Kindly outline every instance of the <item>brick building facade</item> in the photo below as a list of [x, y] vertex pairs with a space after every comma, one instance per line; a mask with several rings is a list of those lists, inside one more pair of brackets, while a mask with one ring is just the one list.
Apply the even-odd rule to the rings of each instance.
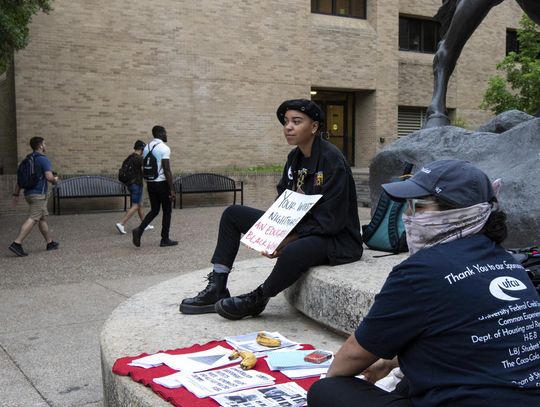
[[[426, 107], [431, 97], [433, 53], [400, 51], [400, 18], [428, 19], [436, 13], [441, 0], [365, 0], [365, 18], [352, 18], [314, 13], [308, 0], [255, 0], [249, 1], [203, 0], [113, 1], [55, 0], [50, 15], [36, 15], [31, 25], [29, 46], [15, 55], [14, 67], [0, 78], [0, 173], [14, 174], [17, 162], [29, 151], [28, 142], [33, 135], [42, 135], [47, 139], [50, 157], [60, 174], [87, 174], [114, 173], [136, 139], [150, 140], [150, 129], [155, 124], [162, 124], [168, 129], [173, 172], [220, 170], [282, 163], [287, 150], [274, 110], [284, 99], [305, 97], [320, 101], [328, 112], [331, 139], [343, 148], [354, 167], [367, 167], [372, 156], [398, 136], [398, 114], [401, 109]], [[489, 76], [495, 73], [495, 64], [505, 56], [505, 39], [507, 28], [516, 28], [523, 11], [511, 0], [493, 9], [465, 47], [449, 87], [448, 104], [453, 116], [462, 118], [470, 128], [482, 123], [490, 114], [479, 107]]]

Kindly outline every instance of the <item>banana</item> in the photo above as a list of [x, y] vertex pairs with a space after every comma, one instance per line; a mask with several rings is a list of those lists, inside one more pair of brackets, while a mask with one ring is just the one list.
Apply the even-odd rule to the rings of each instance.
[[229, 357], [229, 360], [233, 360], [238, 358], [239, 357], [243, 358], [241, 364], [240, 362], [240, 367], [244, 370], [248, 370], [253, 368], [256, 364], [257, 363], [257, 359], [253, 353], [249, 351], [241, 351], [233, 350], [233, 351]]
[[267, 347], [272, 347], [270, 348], [279, 347], [281, 344], [281, 340], [267, 335], [263, 332], [259, 332], [256, 338], [256, 342], [260, 345]]

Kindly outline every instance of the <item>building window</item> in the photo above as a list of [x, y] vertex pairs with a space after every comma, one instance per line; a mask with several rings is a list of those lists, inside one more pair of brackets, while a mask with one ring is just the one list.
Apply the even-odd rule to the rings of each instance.
[[398, 106], [398, 137], [406, 136], [413, 132], [421, 129], [425, 122], [426, 118], [426, 108], [416, 107]]
[[399, 17], [399, 49], [403, 51], [411, 51], [427, 53], [435, 53], [438, 43], [441, 39], [440, 32], [440, 24], [434, 21], [422, 19], [418, 19], [406, 17]]
[[366, 0], [311, 0], [311, 9], [312, 13], [326, 14], [344, 17], [348, 17], [366, 19]]
[[516, 30], [507, 29], [506, 36], [506, 55], [507, 55], [511, 52], [519, 53], [520, 50], [518, 38]]

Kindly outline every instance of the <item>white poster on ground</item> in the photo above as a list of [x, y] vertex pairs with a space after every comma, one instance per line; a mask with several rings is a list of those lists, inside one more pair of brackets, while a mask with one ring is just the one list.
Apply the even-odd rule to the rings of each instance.
[[280, 244], [323, 195], [305, 195], [289, 190], [285, 190], [265, 213], [261, 217], [247, 232], [242, 238], [241, 242], [250, 248], [259, 252], [273, 253]]

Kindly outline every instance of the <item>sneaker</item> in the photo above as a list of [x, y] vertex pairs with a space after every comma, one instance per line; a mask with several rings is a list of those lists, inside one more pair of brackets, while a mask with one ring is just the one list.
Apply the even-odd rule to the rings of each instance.
[[142, 234], [138, 227], [132, 230], [132, 240], [133, 244], [137, 247], [140, 247], [141, 237]]
[[50, 241], [52, 242], [47, 243], [46, 250], [49, 251], [53, 250], [57, 250], [59, 246], [59, 243], [55, 241]]
[[165, 247], [178, 245], [178, 241], [176, 241], [169, 239], [162, 239], [160, 243], [160, 247]]
[[9, 246], [9, 250], [13, 252], [15, 254], [20, 257], [23, 257], [29, 255], [23, 249], [22, 245], [14, 242]]
[[115, 225], [118, 231], [122, 234], [126, 234], [127, 232], [125, 230], [124, 225], [120, 223], [116, 223], [116, 225]]
[[145, 228], [145, 232], [146, 230], [150, 230], [154, 229], [154, 226], [153, 225], [149, 225]]

